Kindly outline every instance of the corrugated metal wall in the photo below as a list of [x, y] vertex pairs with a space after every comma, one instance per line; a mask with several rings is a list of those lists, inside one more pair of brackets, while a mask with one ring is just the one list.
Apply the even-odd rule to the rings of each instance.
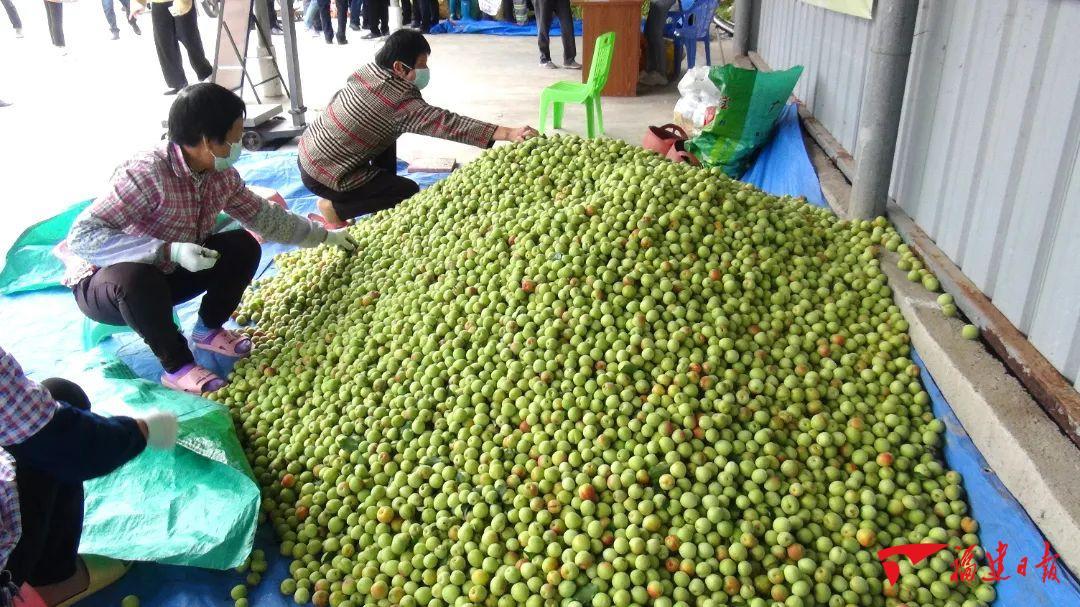
[[1080, 3], [1073, 0], [996, 0], [992, 2], [925, 0], [920, 5], [892, 190], [898, 203], [1060, 371], [1080, 386], [1080, 80]]
[[[1080, 3], [1075, 0], [921, 0], [892, 183], [892, 196], [1001, 310], [1064, 375], [1080, 387]], [[843, 27], [850, 17], [807, 6], [797, 0], [760, 0], [756, 50], [775, 68], [801, 63], [812, 77], [798, 94], [848, 150], [853, 152], [870, 22]]]
[[827, 10], [796, 0], [758, 0], [757, 14], [756, 49], [772, 69], [786, 69], [795, 65], [803, 65], [805, 69], [794, 92], [847, 150], [854, 152], [869, 38], [870, 24], [868, 20]]

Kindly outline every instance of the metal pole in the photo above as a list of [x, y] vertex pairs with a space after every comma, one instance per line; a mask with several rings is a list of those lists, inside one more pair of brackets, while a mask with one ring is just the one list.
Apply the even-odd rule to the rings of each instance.
[[885, 214], [914, 30], [919, 0], [876, 0], [871, 33], [869, 62], [863, 95], [855, 156], [856, 166], [849, 206], [851, 217], [858, 219], [869, 219]]
[[256, 56], [258, 64], [260, 79], [263, 83], [263, 96], [271, 98], [279, 98], [282, 94], [281, 84], [273, 58], [273, 47], [269, 40], [272, 26], [269, 19], [269, 11], [265, 0], [254, 0], [253, 4], [255, 19], [257, 24], [256, 31]]
[[303, 127], [306, 123], [305, 117], [306, 107], [304, 106], [300, 78], [300, 69], [298, 57], [295, 24], [293, 17], [293, 0], [283, 0], [283, 10], [285, 18], [283, 20], [286, 70], [289, 81], [290, 113], [294, 127]]
[[735, 0], [734, 13], [733, 12], [734, 28], [733, 43], [734, 51], [736, 56], [746, 56], [751, 49], [749, 44], [752, 24], [753, 0]]

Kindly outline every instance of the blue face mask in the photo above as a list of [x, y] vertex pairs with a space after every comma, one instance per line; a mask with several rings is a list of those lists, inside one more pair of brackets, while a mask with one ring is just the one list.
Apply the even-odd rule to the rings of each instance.
[[402, 63], [406, 67], [410, 70], [415, 71], [416, 75], [415, 79], [413, 83], [419, 89], [424, 89], [428, 84], [430, 80], [430, 68], [424, 68], [416, 69]]
[[421, 69], [416, 69], [416, 78], [414, 82], [415, 86], [419, 89], [424, 89], [429, 82], [430, 78], [430, 68], [423, 68]]
[[242, 152], [242, 146], [240, 142], [230, 143], [230, 151], [227, 157], [221, 158], [214, 155], [214, 167], [215, 171], [224, 171], [232, 167], [238, 160]]

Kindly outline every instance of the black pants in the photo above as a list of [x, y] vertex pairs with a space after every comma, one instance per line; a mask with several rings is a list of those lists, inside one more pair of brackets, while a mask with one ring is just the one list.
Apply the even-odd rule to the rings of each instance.
[[416, 18], [416, 14], [413, 10], [411, 0], [400, 0], [400, 5], [402, 13], [402, 23], [405, 24], [415, 23]]
[[58, 2], [51, 2], [48, 0], [44, 0], [47, 16], [48, 26], [52, 43], [55, 47], [65, 47], [65, 42], [63, 28], [63, 4]]
[[301, 179], [305, 186], [314, 194], [330, 201], [335, 212], [342, 221], [393, 207], [419, 192], [419, 187], [414, 181], [396, 175], [396, 145], [392, 145], [372, 161], [372, 165], [381, 169], [375, 178], [357, 189], [342, 192], [329, 188], [315, 180], [301, 168]]
[[172, 321], [172, 310], [175, 305], [188, 301], [205, 292], [199, 312], [200, 318], [207, 327], [220, 327], [237, 307], [243, 292], [250, 283], [257, 269], [262, 250], [253, 236], [244, 230], [233, 230], [211, 235], [202, 245], [221, 254], [214, 268], [195, 273], [179, 268], [168, 274], [149, 264], [133, 263], [119, 263], [99, 270], [73, 287], [76, 302], [81, 311], [91, 319], [105, 324], [129, 326], [142, 338], [157, 357], [166, 371], [173, 372], [195, 361], [186, 340]]
[[175, 17], [167, 10], [173, 5], [173, 2], [151, 3], [151, 14], [156, 48], [159, 61], [168, 88], [184, 88], [188, 83], [180, 54], [181, 42], [187, 51], [189, 61], [199, 80], [204, 80], [212, 74], [213, 69], [206, 57], [197, 24], [197, 11], [193, 8], [183, 15]]
[[388, 23], [389, 11], [389, 0], [364, 0], [364, 14], [369, 30], [375, 35], [388, 33], [389, 29]]
[[21, 535], [8, 560], [7, 567], [16, 586], [28, 581], [33, 587], [65, 581], [75, 574], [83, 517], [83, 481], [109, 473], [141, 453], [146, 444], [135, 421], [126, 417], [105, 418], [89, 413], [90, 402], [83, 390], [70, 381], [53, 378], [41, 383], [61, 405], [50, 422], [21, 444], [4, 447], [15, 459], [17, 485], [21, 518]]
[[570, 0], [536, 0], [536, 15], [538, 31], [538, 44], [542, 62], [550, 61], [549, 36], [553, 15], [557, 17], [560, 25], [564, 56], [564, 62], [568, 63], [576, 59], [576, 46]]
[[340, 42], [346, 39], [346, 33], [347, 15], [349, 0], [319, 0], [319, 18], [321, 21], [321, 30], [327, 43], [334, 39], [334, 27], [332, 22], [330, 2], [334, 1], [336, 5], [337, 19], [337, 38]]
[[414, 9], [414, 19], [413, 23], [419, 27], [423, 32], [428, 33], [433, 26], [438, 22], [438, 7], [434, 4], [433, 0], [415, 0]]
[[0, 0], [0, 4], [2, 4], [6, 12], [11, 24], [14, 29], [18, 30], [22, 30], [22, 23], [18, 13], [12, 1], [13, 0]]

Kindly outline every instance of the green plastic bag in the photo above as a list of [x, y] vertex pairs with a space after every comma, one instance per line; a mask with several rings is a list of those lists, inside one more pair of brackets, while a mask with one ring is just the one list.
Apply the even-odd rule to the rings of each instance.
[[85, 483], [85, 521], [79, 551], [126, 560], [147, 561], [225, 570], [240, 565], [251, 552], [260, 504], [260, 493], [238, 440], [227, 408], [202, 398], [172, 391], [156, 383], [136, 378], [129, 368], [119, 361], [105, 363], [98, 359], [86, 372], [71, 378], [89, 394], [95, 413], [118, 415], [151, 409], [173, 411], [179, 418], [179, 444], [171, 453], [149, 449], [111, 474]]
[[74, 205], [59, 215], [33, 225], [26, 229], [19, 237], [7, 253], [6, 262], [0, 276], [0, 294], [7, 295], [56, 287], [60, 286], [65, 270], [64, 263], [52, 253], [53, 248], [65, 238], [75, 219], [92, 201], [88, 200]]
[[730, 177], [739, 179], [746, 170], [755, 153], [767, 141], [803, 70], [802, 66], [796, 66], [784, 71], [763, 72], [741, 68], [729, 64], [710, 68], [709, 77], [719, 91], [720, 99], [713, 121], [705, 125], [700, 135], [690, 140], [686, 147], [703, 165], [719, 167]]

